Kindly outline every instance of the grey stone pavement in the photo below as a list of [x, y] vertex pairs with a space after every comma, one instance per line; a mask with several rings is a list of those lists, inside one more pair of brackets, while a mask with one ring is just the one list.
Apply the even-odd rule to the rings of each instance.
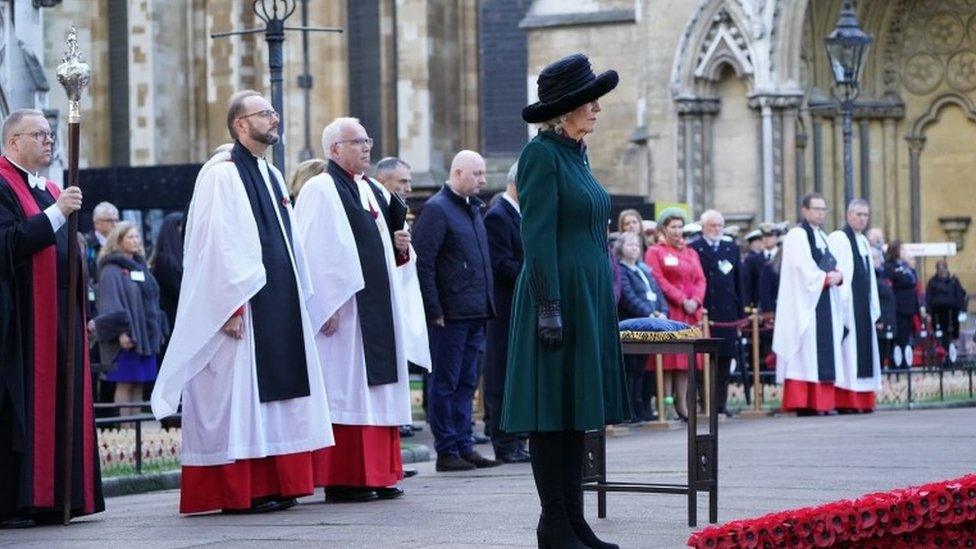
[[[0, 547], [86, 548], [135, 547], [140, 549], [199, 547], [257, 548], [328, 547], [532, 547], [539, 507], [528, 465], [507, 465], [471, 474], [436, 474], [432, 462], [416, 464], [419, 475], [401, 483], [408, 495], [398, 500], [360, 504], [323, 504], [320, 491], [289, 511], [268, 515], [179, 517], [177, 490], [107, 499], [107, 512], [75, 521], [68, 527], [50, 527], [16, 531], [0, 531]], [[798, 418], [789, 416], [758, 419], [732, 419], [720, 423], [719, 522], [910, 485], [976, 473], [976, 409], [958, 409], [879, 412], [871, 415]], [[598, 534], [627, 548], [680, 548], [693, 530], [687, 527], [683, 495], [608, 494], [608, 519], [596, 519], [595, 495], [587, 494], [587, 515]], [[608, 468], [610, 480], [681, 482], [685, 474], [685, 430], [640, 430], [608, 439]], [[699, 499], [699, 528], [707, 521], [707, 498]], [[411, 440], [426, 442], [428, 430]]]

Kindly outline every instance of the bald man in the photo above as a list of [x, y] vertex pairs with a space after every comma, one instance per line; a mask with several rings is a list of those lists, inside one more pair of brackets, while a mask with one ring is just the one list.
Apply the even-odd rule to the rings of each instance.
[[437, 454], [436, 471], [462, 471], [499, 465], [497, 461], [487, 459], [474, 450], [471, 434], [472, 400], [478, 381], [477, 357], [484, 338], [486, 320], [494, 316], [492, 273], [486, 232], [482, 217], [483, 202], [476, 196], [486, 183], [485, 160], [475, 151], [463, 150], [453, 158], [449, 179], [443, 188], [426, 202], [412, 229], [414, 246], [418, 256], [418, 271], [428, 324], [431, 356], [433, 369], [428, 391], [428, 421], [434, 435]]

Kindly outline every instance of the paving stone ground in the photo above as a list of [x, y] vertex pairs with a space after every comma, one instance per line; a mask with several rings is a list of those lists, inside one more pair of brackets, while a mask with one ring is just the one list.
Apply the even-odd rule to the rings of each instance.
[[[225, 547], [230, 548], [373, 547], [534, 547], [534, 531], [539, 509], [529, 465], [508, 465], [474, 473], [436, 474], [433, 462], [414, 464], [420, 474], [401, 483], [408, 495], [398, 500], [360, 504], [323, 504], [321, 492], [302, 500], [300, 505], [288, 511], [270, 515], [179, 517], [177, 490], [107, 499], [106, 513], [78, 520], [69, 526], [0, 532], [0, 546], [58, 548], [160, 548]], [[731, 419], [720, 424], [720, 478], [719, 518], [722, 522], [899, 487], [976, 473], [976, 409], [956, 409], [878, 412], [870, 415], [797, 418]], [[627, 548], [680, 548], [692, 530], [686, 526], [685, 499], [681, 496], [661, 495], [609, 494], [608, 519], [596, 519], [595, 495], [587, 495], [587, 515], [598, 534]], [[608, 469], [612, 480], [681, 482], [686, 470], [684, 430], [655, 431], [643, 429], [608, 440]], [[699, 501], [699, 528], [708, 517], [705, 497]], [[429, 430], [412, 440], [429, 444]]]

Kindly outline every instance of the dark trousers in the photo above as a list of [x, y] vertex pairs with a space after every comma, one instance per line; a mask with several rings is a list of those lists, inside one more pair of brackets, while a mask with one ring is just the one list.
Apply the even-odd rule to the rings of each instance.
[[897, 314], [896, 319], [895, 344], [900, 347], [911, 344], [913, 339], [915, 329], [914, 320], [914, 315], [910, 314]]
[[635, 420], [641, 420], [648, 421], [653, 419], [653, 406], [652, 399], [655, 393], [656, 387], [655, 372], [645, 370], [647, 355], [625, 355], [624, 358], [627, 380], [628, 394], [632, 412], [631, 417]]
[[947, 349], [949, 344], [959, 337], [959, 324], [958, 320], [959, 310], [953, 307], [949, 307], [936, 305], [931, 308], [931, 313], [934, 323], [933, 329], [941, 330], [942, 334], [939, 340], [940, 344]]
[[432, 371], [428, 384], [428, 422], [435, 439], [435, 449], [438, 455], [467, 455], [473, 451], [472, 432], [472, 401], [478, 382], [478, 355], [484, 336], [484, 320], [471, 321], [447, 321], [444, 327], [429, 325], [429, 335], [432, 363]]
[[484, 391], [486, 412], [485, 427], [486, 435], [490, 437], [496, 456], [507, 455], [524, 448], [523, 442], [525, 435], [508, 433], [500, 429], [500, 424], [506, 375], [506, 362], [501, 360], [493, 361], [486, 360], [484, 364]]
[[717, 405], [717, 411], [722, 412], [726, 411], [730, 373], [731, 361], [733, 357], [719, 355], [716, 366], [717, 374], [715, 382]]

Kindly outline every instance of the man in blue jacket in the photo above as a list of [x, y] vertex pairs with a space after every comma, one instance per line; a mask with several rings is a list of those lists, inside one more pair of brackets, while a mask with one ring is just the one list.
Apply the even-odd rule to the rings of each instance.
[[517, 163], [508, 171], [506, 191], [498, 197], [485, 215], [484, 222], [486, 227], [493, 274], [494, 301], [496, 308], [496, 317], [488, 322], [485, 356], [484, 386], [485, 402], [488, 412], [486, 430], [490, 435], [496, 458], [508, 463], [529, 462], [529, 455], [524, 447], [523, 436], [500, 431], [500, 421], [506, 374], [511, 307], [515, 285], [523, 264], [523, 250], [520, 230], [521, 218], [516, 185]]
[[426, 202], [413, 227], [413, 243], [418, 256], [418, 272], [429, 328], [432, 372], [428, 390], [428, 422], [434, 435], [438, 471], [459, 471], [496, 466], [499, 462], [487, 459], [474, 450], [471, 434], [472, 400], [478, 381], [478, 354], [485, 336], [485, 321], [494, 316], [491, 262], [485, 227], [481, 212], [483, 205], [476, 195], [486, 182], [485, 160], [476, 152], [465, 150], [454, 156], [447, 184]]
[[[702, 236], [689, 244], [698, 253], [707, 284], [703, 306], [708, 311], [709, 321], [724, 323], [739, 320], [743, 315], [743, 301], [741, 297], [740, 260], [738, 247], [732, 242], [723, 238], [724, 218], [717, 210], [708, 210], [701, 215]], [[718, 357], [716, 387], [719, 413], [732, 414], [726, 409], [727, 392], [732, 358], [735, 356], [735, 345], [736, 333], [734, 328], [714, 328], [710, 331], [712, 336], [723, 340]]]

